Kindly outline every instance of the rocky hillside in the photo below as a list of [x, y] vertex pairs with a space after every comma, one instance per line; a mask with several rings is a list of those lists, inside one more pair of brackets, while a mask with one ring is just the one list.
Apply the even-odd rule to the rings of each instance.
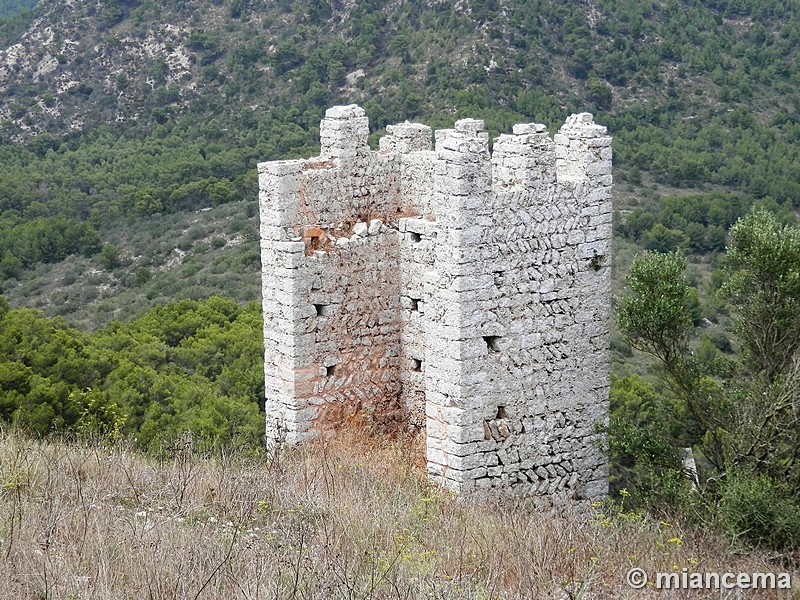
[[[5, 169], [0, 185], [0, 291], [16, 303], [52, 304], [54, 295], [34, 297], [23, 291], [52, 285], [51, 273], [41, 265], [56, 265], [69, 255], [121, 257], [101, 264], [97, 262], [57, 275], [84, 281], [80, 273], [115, 268], [117, 283], [156, 280], [168, 265], [122, 244], [132, 237], [119, 229], [145, 230], [168, 214], [195, 219], [198, 210], [256, 198], [255, 165], [259, 161], [316, 153], [319, 120], [328, 105], [355, 102], [365, 107], [375, 137], [389, 123], [412, 119], [443, 127], [464, 116], [483, 118], [494, 135], [516, 123], [535, 120], [556, 128], [570, 112], [590, 109], [614, 136], [618, 232], [634, 245], [706, 253], [724, 248], [724, 230], [756, 201], [788, 215], [800, 206], [800, 76], [797, 69], [800, 28], [796, 5], [778, 0], [574, 0], [352, 1], [222, 0], [110, 1], [56, 0], [38, 4], [32, 13], [18, 13], [24, 2], [0, 3], [17, 16], [0, 19], [0, 159]], [[107, 290], [57, 302], [61, 313], [88, 306], [83, 298], [107, 299]], [[683, 196], [689, 191], [696, 196], [690, 203], [661, 205], [662, 195]], [[193, 282], [194, 296], [230, 290]], [[153, 300], [175, 286], [162, 281], [158, 290], [141, 288]]]
[[624, 2], [583, 2], [471, 0], [454, 3], [429, 0], [341, 2], [242, 0], [173, 0], [159, 3], [119, 0], [100, 3], [60, 0], [40, 4], [26, 32], [0, 50], [0, 116], [11, 139], [22, 139], [43, 130], [60, 134], [102, 124], [163, 122], [191, 111], [203, 115], [246, 113], [257, 119], [281, 103], [303, 112], [336, 101], [351, 100], [369, 104], [377, 129], [389, 120], [474, 109], [493, 111], [501, 125], [518, 115], [555, 120], [568, 110], [587, 108], [618, 115], [633, 109], [678, 112], [686, 120], [705, 119], [709, 112], [747, 107], [767, 117], [797, 110], [791, 86], [796, 79], [797, 19], [790, 3], [746, 0]]
[[[104, 124], [135, 123], [141, 125], [162, 123], [191, 111], [198, 114], [248, 113], [257, 118], [282, 101], [300, 109], [346, 99], [368, 101], [379, 92], [397, 93], [402, 87], [403, 117], [420, 113], [424, 99], [414, 84], [425, 82], [426, 71], [436, 72], [436, 67], [482, 79], [493, 71], [506, 71], [505, 58], [489, 45], [486, 27], [475, 29], [476, 17], [471, 6], [451, 7], [449, 3], [425, 2], [393, 3], [388, 6], [366, 3], [199, 1], [145, 2], [127, 1], [96, 3], [64, 0], [40, 5], [26, 32], [0, 52], [0, 89], [5, 96], [0, 111], [9, 140], [20, 141], [45, 130], [58, 135]], [[456, 31], [471, 31], [459, 40]]]

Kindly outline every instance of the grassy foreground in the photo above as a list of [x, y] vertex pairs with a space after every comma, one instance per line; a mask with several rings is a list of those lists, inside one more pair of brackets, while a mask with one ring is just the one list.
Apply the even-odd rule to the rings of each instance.
[[685, 593], [630, 590], [624, 576], [633, 565], [651, 572], [688, 568], [692, 571], [782, 571], [764, 555], [742, 552], [710, 534], [629, 512], [597, 506], [588, 514], [551, 515], [534, 512], [523, 501], [483, 502], [459, 498], [426, 482], [420, 439], [392, 442], [345, 434], [332, 442], [315, 444], [273, 457], [233, 456], [197, 457], [187, 448], [168, 461], [149, 460], [121, 446], [86, 445], [33, 441], [13, 433], [0, 432], [0, 599], [296, 599], [327, 598], [548, 599], [757, 597], [789, 598], [786, 592], [750, 592], [745, 596], [693, 591]]

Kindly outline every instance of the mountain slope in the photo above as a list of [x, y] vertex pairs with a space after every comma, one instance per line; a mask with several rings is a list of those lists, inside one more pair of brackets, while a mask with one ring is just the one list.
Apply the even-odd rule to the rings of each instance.
[[[535, 120], [556, 127], [570, 111], [592, 110], [615, 137], [616, 206], [623, 216], [633, 208], [638, 220], [623, 232], [639, 244], [658, 225], [667, 230], [665, 246], [680, 245], [691, 234], [709, 248], [731, 218], [696, 217], [701, 230], [686, 233], [687, 219], [660, 215], [659, 195], [727, 191], [745, 208], [755, 200], [788, 211], [800, 204], [800, 127], [797, 58], [800, 27], [795, 5], [777, 0], [602, 0], [586, 2], [471, 0], [455, 3], [426, 0], [345, 2], [230, 0], [115, 1], [100, 3], [60, 0], [37, 6], [31, 26], [0, 50], [0, 157], [5, 173], [0, 183], [0, 289], [15, 301], [25, 302], [17, 281], [29, 279], [41, 263], [56, 263], [72, 252], [95, 255], [119, 227], [142, 228], [152, 216], [187, 213], [239, 200], [256, 201], [255, 162], [316, 153], [319, 120], [327, 105], [357, 101], [365, 107], [376, 136], [386, 124], [411, 118], [442, 127], [463, 116], [484, 118], [494, 134], [516, 122]], [[128, 262], [131, 278], [139, 268], [157, 267], [134, 259]]]
[[37, 4], [37, 0], [4, 0], [0, 2], [0, 18], [25, 12], [33, 8]]
[[[793, 109], [798, 22], [790, 2], [745, 0], [632, 2], [626, 1], [575, 2], [474, 0], [455, 4], [425, 0], [385, 3], [370, 1], [357, 3], [205, 1], [140, 2], [119, 0], [95, 4], [62, 0], [41, 6], [35, 22], [18, 43], [1, 52], [0, 88], [8, 94], [0, 113], [14, 124], [17, 136], [42, 130], [59, 133], [91, 125], [132, 121], [150, 123], [189, 112], [214, 115], [252, 109], [256, 117], [268, 113], [278, 99], [302, 112], [336, 100], [378, 101], [390, 115], [373, 114], [377, 129], [390, 119], [472, 108], [538, 113], [529, 116], [556, 120], [563, 111], [583, 107], [624, 111], [645, 101], [666, 107], [678, 99], [691, 108], [726, 109], [740, 105], [770, 114]], [[680, 97], [701, 90], [705, 98]], [[513, 115], [497, 116], [501, 126]]]

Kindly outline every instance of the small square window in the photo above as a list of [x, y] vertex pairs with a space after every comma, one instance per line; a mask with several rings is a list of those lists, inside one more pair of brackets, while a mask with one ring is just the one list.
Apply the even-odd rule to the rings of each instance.
[[500, 352], [501, 349], [499, 344], [500, 336], [483, 336], [483, 339], [485, 342], [489, 351], [493, 353]]

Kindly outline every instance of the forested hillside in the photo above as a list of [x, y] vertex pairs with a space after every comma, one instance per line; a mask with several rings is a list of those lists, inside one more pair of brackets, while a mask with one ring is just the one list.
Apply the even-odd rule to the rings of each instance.
[[[255, 162], [314, 153], [319, 120], [328, 104], [357, 101], [365, 106], [376, 135], [389, 122], [415, 118], [439, 127], [465, 115], [484, 118], [496, 134], [518, 121], [539, 120], [555, 128], [570, 111], [592, 109], [614, 134], [619, 232], [638, 245], [706, 252], [721, 249], [724, 230], [756, 200], [777, 210], [793, 210], [798, 197], [797, 39], [798, 21], [792, 5], [779, 2], [603, 2], [592, 5], [553, 2], [473, 3], [404, 2], [389, 4], [233, 2], [175, 2], [47, 3], [4, 24], [5, 51], [0, 52], [0, 124], [4, 175], [0, 183], [0, 288], [15, 305], [33, 305], [98, 324], [119, 315], [102, 303], [122, 293], [136, 296], [140, 309], [162, 294], [152, 288], [174, 289], [174, 256], [136, 252], [117, 244], [119, 224], [155, 232], [165, 216], [255, 198]], [[714, 210], [665, 216], [658, 201], [663, 194], [682, 195], [684, 189], [702, 193], [723, 190], [727, 196], [697, 196]], [[39, 268], [71, 255], [97, 257], [104, 242], [113, 242], [122, 259], [106, 277], [97, 258], [73, 261], [70, 267]], [[93, 278], [97, 293], [76, 285], [54, 298], [51, 281]], [[205, 276], [178, 287], [180, 293], [208, 294], [220, 289]], [[242, 257], [256, 248], [247, 234], [233, 249]], [[251, 266], [239, 281], [252, 300]]]
[[[731, 227], [748, 214], [761, 215], [753, 229], [767, 246], [758, 257], [783, 256], [770, 277], [800, 278], [796, 261], [770, 249], [794, 247], [800, 196], [800, 21], [797, 3], [778, 0], [489, 0], [441, 1], [191, 0], [90, 2], [60, 0], [44, 3], [2, 2], [0, 8], [0, 291], [7, 300], [0, 311], [0, 418], [40, 434], [52, 431], [129, 435], [151, 452], [187, 430], [208, 445], [257, 440], [261, 396], [259, 307], [258, 277], [256, 162], [317, 153], [319, 120], [329, 105], [358, 102], [370, 117], [373, 144], [388, 124], [410, 119], [441, 127], [463, 117], [483, 118], [494, 135], [519, 122], [544, 122], [554, 131], [570, 112], [590, 110], [614, 137], [615, 290], [621, 292], [629, 265], [635, 265], [627, 284], [651, 290], [669, 273], [678, 323], [672, 360], [651, 368], [642, 350], [654, 349], [636, 327], [614, 334], [612, 404], [616, 424], [633, 424], [635, 429], [612, 429], [613, 489], [634, 496], [629, 503], [712, 517], [727, 531], [782, 550], [800, 546], [796, 439], [783, 428], [749, 454], [737, 429], [759, 412], [788, 420], [797, 403], [758, 405], [753, 398], [779, 399], [794, 371], [768, 376], [748, 363], [753, 355], [742, 314], [747, 286], [732, 295], [730, 281], [754, 272], [726, 255]], [[713, 482], [703, 499], [688, 488], [677, 450], [695, 447], [702, 476]], [[674, 252], [667, 263], [633, 258], [639, 251]], [[788, 286], [787, 315], [800, 303], [796, 288]], [[782, 525], [777, 535], [763, 529], [764, 518], [779, 519]]]
[[156, 453], [166, 453], [189, 431], [196, 449], [224, 446], [257, 447], [263, 428], [263, 353], [260, 305], [253, 303], [244, 308], [230, 300], [215, 297], [201, 302], [187, 300], [152, 309], [145, 317], [88, 334], [69, 327], [59, 319], [48, 319], [32, 309], [10, 310], [0, 297], [0, 423], [12, 422], [25, 431], [43, 436], [53, 432], [85, 436], [129, 437], [141, 448]]
[[37, 4], [37, 0], [4, 0], [0, 2], [0, 17], [5, 17], [19, 14], [30, 10]]
[[[633, 242], [665, 249], [684, 247], [697, 253], [722, 249], [725, 229], [754, 202], [791, 212], [800, 197], [797, 48], [800, 28], [793, 4], [776, 1], [605, 1], [589, 4], [540, 0], [529, 2], [474, 1], [457, 4], [419, 0], [393, 3], [194, 1], [168, 2], [44, 3], [32, 13], [27, 31], [11, 28], [0, 56], [0, 129], [3, 175], [0, 186], [0, 289], [16, 304], [35, 302], [52, 312], [51, 296], [23, 296], [18, 282], [28, 279], [40, 263], [57, 263], [69, 255], [97, 256], [117, 223], [147, 228], [146, 219], [255, 198], [255, 163], [262, 160], [315, 153], [318, 122], [327, 105], [357, 101], [365, 107], [376, 135], [389, 122], [415, 118], [440, 127], [463, 115], [484, 118], [494, 133], [507, 130], [513, 122], [537, 120], [556, 127], [570, 111], [592, 110], [615, 136], [615, 162], [620, 232]], [[166, 263], [149, 262], [132, 253], [124, 269], [92, 306], [124, 289], [143, 268], [160, 273]], [[703, 209], [664, 214], [658, 199], [665, 193], [682, 196], [684, 189], [702, 193], [724, 191], [724, 196], [696, 196]], [[80, 278], [98, 263], [84, 261]]]

